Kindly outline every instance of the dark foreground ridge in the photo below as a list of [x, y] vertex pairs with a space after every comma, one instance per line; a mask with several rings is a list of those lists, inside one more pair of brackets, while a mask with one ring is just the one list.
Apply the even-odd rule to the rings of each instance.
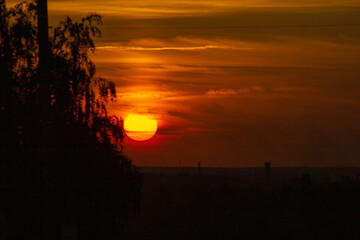
[[272, 168], [270, 176], [266, 176], [265, 168], [202, 168], [199, 175], [198, 168], [177, 168], [143, 167], [141, 171], [144, 177], [141, 210], [137, 215], [132, 216], [126, 237], [130, 239], [359, 239], [360, 222], [359, 217], [360, 183], [359, 178], [360, 168]]

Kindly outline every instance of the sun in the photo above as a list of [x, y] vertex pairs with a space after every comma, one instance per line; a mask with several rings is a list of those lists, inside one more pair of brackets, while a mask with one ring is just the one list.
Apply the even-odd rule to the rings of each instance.
[[125, 118], [124, 123], [124, 129], [127, 136], [133, 140], [139, 141], [143, 141], [147, 140], [151, 138], [156, 134], [157, 130], [157, 120], [148, 115], [132, 114], [130, 114]]

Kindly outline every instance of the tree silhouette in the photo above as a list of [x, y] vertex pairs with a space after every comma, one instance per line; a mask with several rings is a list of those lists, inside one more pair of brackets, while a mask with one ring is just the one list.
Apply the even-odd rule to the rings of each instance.
[[[56, 214], [52, 217], [60, 235], [62, 225], [70, 223], [77, 226], [79, 239], [106, 239], [115, 237], [126, 223], [128, 211], [137, 207], [140, 200], [141, 177], [127, 157], [123, 155], [121, 143], [123, 138], [122, 121], [119, 117], [109, 115], [106, 108], [107, 103], [116, 99], [115, 83], [96, 76], [96, 68], [88, 55], [96, 50], [92, 37], [100, 37], [101, 16], [91, 13], [79, 22], [74, 22], [68, 17], [57, 26], [51, 30], [49, 38], [50, 58], [48, 64], [49, 102], [45, 102], [41, 95], [42, 83], [39, 78], [39, 53], [36, 10], [37, 6], [34, 2], [23, 2], [8, 11], [5, 5], [5, 0], [0, 0], [0, 65], [1, 69], [0, 88], [0, 165], [1, 172], [0, 193], [0, 214], [4, 215], [8, 223], [10, 239], [38, 239], [42, 233], [38, 226], [43, 214], [38, 211], [41, 187], [40, 159], [45, 151], [51, 151], [51, 156], [56, 164], [55, 173]], [[52, 123], [47, 129], [51, 141], [45, 145], [41, 140], [41, 133], [47, 120]], [[50, 112], [41, 113], [44, 104], [48, 104]]]

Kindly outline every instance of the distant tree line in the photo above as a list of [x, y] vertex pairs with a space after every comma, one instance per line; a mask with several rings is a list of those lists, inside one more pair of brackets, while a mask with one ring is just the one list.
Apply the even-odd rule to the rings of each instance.
[[[125, 225], [129, 211], [138, 207], [140, 198], [141, 177], [130, 161], [121, 151], [121, 143], [123, 138], [122, 119], [108, 115], [106, 104], [116, 99], [115, 83], [96, 76], [96, 68], [89, 56], [95, 49], [93, 38], [102, 36], [99, 27], [102, 23], [100, 15], [90, 14], [75, 23], [68, 17], [57, 26], [50, 30], [49, 39], [48, 80], [47, 98], [43, 98], [42, 85], [39, 70], [39, 53], [37, 19], [37, 4], [31, 1], [23, 2], [10, 9], [6, 8], [5, 0], [0, 0], [0, 178], [0, 216], [5, 225], [3, 234], [9, 239], [41, 239], [42, 231], [39, 227], [44, 212], [40, 210], [44, 193], [43, 189], [49, 188], [45, 194], [54, 195], [47, 198], [55, 208], [52, 215], [58, 237], [62, 234], [62, 226], [74, 225], [79, 239], [113, 239]], [[44, 169], [48, 167], [49, 171], [44, 176]]]

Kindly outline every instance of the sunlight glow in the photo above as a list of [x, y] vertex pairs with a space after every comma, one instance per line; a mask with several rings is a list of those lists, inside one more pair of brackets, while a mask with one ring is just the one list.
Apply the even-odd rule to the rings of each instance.
[[150, 116], [146, 115], [134, 114], [130, 114], [125, 118], [124, 125], [124, 129], [127, 136], [134, 140], [139, 141], [144, 141], [149, 139], [153, 137], [155, 134], [157, 130], [157, 121]]

